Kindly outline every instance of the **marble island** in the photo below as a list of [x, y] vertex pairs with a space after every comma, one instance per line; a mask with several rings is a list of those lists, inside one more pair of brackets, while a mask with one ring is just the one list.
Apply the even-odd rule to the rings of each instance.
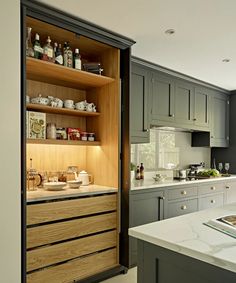
[[[173, 218], [136, 227], [129, 229], [129, 235], [138, 239], [138, 255], [139, 283], [144, 282], [166, 282], [164, 283], [173, 282], [228, 282], [226, 283], [236, 282], [236, 239], [229, 236], [221, 232], [215, 230], [203, 224], [209, 220], [215, 218], [225, 215], [236, 214], [236, 203], [232, 203], [218, 208], [210, 209]], [[165, 260], [167, 260], [169, 267], [174, 269], [172, 275], [162, 272], [163, 268], [165, 269]], [[188, 280], [174, 281], [170, 280], [177, 277], [185, 273], [189, 276]], [[198, 274], [198, 281], [192, 278], [193, 274]], [[184, 270], [184, 266], [188, 268], [188, 273]], [[152, 262], [158, 262], [157, 266]], [[154, 281], [158, 277], [160, 281]], [[152, 274], [149, 273], [152, 269]]]

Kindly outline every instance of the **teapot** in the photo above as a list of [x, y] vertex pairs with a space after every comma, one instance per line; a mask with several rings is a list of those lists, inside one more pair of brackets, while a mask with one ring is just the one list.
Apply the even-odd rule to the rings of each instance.
[[83, 170], [83, 171], [80, 172], [77, 178], [78, 181], [82, 181], [82, 186], [84, 186], [88, 185], [92, 183], [92, 175], [88, 174], [87, 172]]

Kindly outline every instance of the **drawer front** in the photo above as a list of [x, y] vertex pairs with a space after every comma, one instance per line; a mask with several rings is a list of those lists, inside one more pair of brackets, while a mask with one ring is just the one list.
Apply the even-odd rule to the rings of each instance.
[[114, 213], [109, 213], [101, 215], [82, 218], [80, 219], [73, 220], [52, 224], [44, 225], [27, 229], [27, 249], [48, 244], [53, 243], [60, 241], [74, 238], [87, 235], [98, 232], [104, 231], [110, 229], [115, 229], [117, 225], [117, 216], [116, 212], [112, 212]]
[[183, 215], [189, 213], [194, 212], [198, 210], [198, 200], [196, 199], [192, 199], [194, 200], [190, 200], [180, 201], [176, 202], [168, 203], [168, 218]]
[[31, 250], [27, 252], [27, 272], [41, 268], [72, 259], [99, 251], [114, 247], [116, 247], [117, 243], [117, 230], [102, 233], [97, 235], [90, 236], [75, 240], [70, 241], [63, 243], [48, 246]]
[[201, 185], [199, 184], [198, 188], [200, 196], [202, 194], [212, 193], [219, 192], [223, 192], [224, 188], [225, 187], [223, 183], [211, 183], [213, 184]]
[[81, 198], [81, 199], [62, 201], [53, 202], [40, 204], [33, 204], [27, 206], [27, 225], [42, 223], [69, 218], [80, 216], [115, 210], [117, 209], [117, 194], [107, 195], [95, 197]]
[[184, 188], [173, 189], [169, 189], [168, 192], [168, 200], [171, 200], [185, 198], [195, 196], [197, 196], [197, 187], [182, 187]]
[[117, 249], [112, 249], [106, 251], [97, 253], [84, 257], [61, 264], [54, 266], [38, 271], [32, 273], [27, 275], [27, 283], [58, 283], [73, 282], [83, 279], [87, 277], [106, 270], [116, 266], [117, 264]]
[[224, 197], [223, 193], [219, 193], [221, 194], [216, 194], [209, 196], [205, 197], [201, 197], [199, 200], [199, 210], [207, 209], [208, 208], [212, 208], [220, 206], [222, 206], [224, 201]]

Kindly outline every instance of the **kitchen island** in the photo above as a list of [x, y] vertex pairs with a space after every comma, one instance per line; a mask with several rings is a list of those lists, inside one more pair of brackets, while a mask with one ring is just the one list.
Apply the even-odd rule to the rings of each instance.
[[225, 215], [236, 214], [236, 203], [232, 203], [218, 208], [210, 209], [173, 218], [136, 227], [129, 229], [129, 235], [138, 239], [138, 283], [152, 282], [165, 283], [173, 282], [190, 283], [198, 282], [205, 283], [209, 282], [219, 283], [224, 282], [231, 283], [236, 282], [236, 239], [233, 238], [221, 232], [215, 230], [203, 224], [211, 219]]

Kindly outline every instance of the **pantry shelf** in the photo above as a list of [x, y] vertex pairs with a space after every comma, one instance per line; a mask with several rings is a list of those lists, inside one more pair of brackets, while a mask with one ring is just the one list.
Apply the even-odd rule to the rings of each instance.
[[26, 107], [27, 107], [27, 110], [31, 110], [40, 112], [49, 113], [66, 115], [71, 116], [93, 116], [98, 116], [101, 114], [98, 112], [92, 112], [76, 110], [72, 109], [60, 108], [36, 104], [29, 103]]
[[35, 144], [58, 145], [67, 145], [84, 146], [100, 146], [101, 144], [101, 142], [99, 141], [85, 141], [77, 140], [79, 141], [71, 140], [66, 140], [42, 139], [27, 139], [27, 143], [30, 144]]
[[59, 85], [72, 88], [81, 89], [89, 89], [95, 87], [101, 87], [116, 81], [112, 78], [108, 77], [91, 73], [84, 71], [66, 67], [41, 60], [33, 58], [28, 57], [26, 61], [26, 67], [27, 79], [49, 83], [50, 84]]

